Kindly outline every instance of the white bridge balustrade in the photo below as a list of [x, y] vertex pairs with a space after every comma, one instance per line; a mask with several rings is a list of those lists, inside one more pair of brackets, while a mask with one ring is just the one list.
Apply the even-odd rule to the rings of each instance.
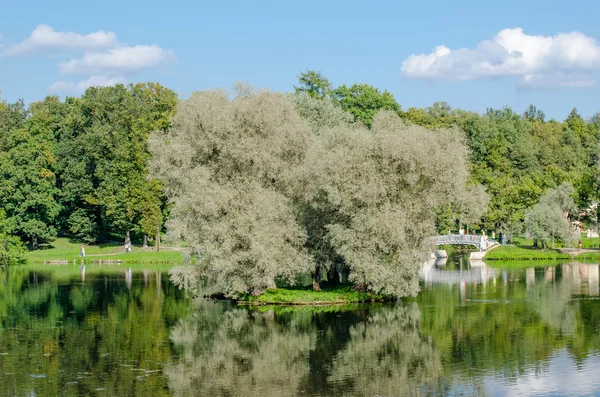
[[436, 246], [445, 245], [471, 245], [477, 247], [479, 251], [485, 251], [498, 243], [494, 240], [490, 239], [484, 235], [479, 236], [466, 234], [451, 234], [447, 235], [443, 235], [431, 237], [433, 241]]

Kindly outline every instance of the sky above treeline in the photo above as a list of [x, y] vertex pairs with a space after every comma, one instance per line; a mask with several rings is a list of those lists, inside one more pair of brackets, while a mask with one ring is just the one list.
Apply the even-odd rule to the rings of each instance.
[[27, 102], [43, 99], [47, 95], [79, 95], [89, 86], [136, 82], [156, 81], [174, 90], [184, 97], [197, 90], [232, 87], [238, 81], [278, 91], [292, 91], [300, 70], [319, 69], [334, 85], [364, 83], [390, 91], [403, 108], [429, 106], [436, 101], [447, 101], [452, 107], [482, 112], [489, 108], [508, 106], [520, 112], [533, 103], [550, 117], [563, 120], [574, 106], [586, 118], [600, 111], [600, 45], [599, 2], [586, 0], [558, 1], [554, 0], [456, 1], [401, 2], [397, 1], [200, 1], [138, 2], [106, 0], [99, 2], [33, 0], [28, 2], [5, 2], [0, 13], [0, 86], [2, 98], [11, 101], [22, 98]]

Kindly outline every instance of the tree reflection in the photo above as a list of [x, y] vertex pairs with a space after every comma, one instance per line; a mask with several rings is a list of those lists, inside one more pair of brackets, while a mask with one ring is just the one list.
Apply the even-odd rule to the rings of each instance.
[[330, 382], [346, 385], [343, 395], [353, 395], [370, 394], [392, 396], [416, 395], [437, 393], [444, 383], [440, 379], [442, 371], [440, 355], [431, 339], [423, 339], [419, 331], [420, 311], [416, 303], [399, 305], [391, 309], [376, 312], [365, 321], [353, 326], [350, 331], [351, 339], [347, 346], [337, 354]]
[[165, 373], [169, 379], [169, 383], [176, 396], [201, 395], [219, 396], [230, 395], [262, 396], [271, 395], [292, 395], [309, 371], [308, 355], [314, 343], [314, 333], [302, 332], [299, 326], [292, 321], [286, 324], [279, 324], [275, 320], [272, 312], [265, 313], [234, 308], [221, 314], [219, 310], [211, 310], [211, 304], [205, 304], [193, 314], [172, 329], [171, 340], [182, 351], [179, 360], [165, 367]]
[[[411, 395], [484, 394], [488, 380], [514, 384], [546, 372], [546, 378], [561, 377], [552, 363], [557, 356], [568, 357], [575, 371], [598, 362], [588, 358], [600, 352], [600, 315], [598, 295], [598, 265], [576, 264], [505, 271], [485, 284], [426, 287], [416, 299], [389, 304], [312, 307], [249, 308], [188, 298], [157, 269], [125, 273], [125, 268], [99, 273], [97, 268], [88, 266], [84, 283], [78, 266], [50, 271], [35, 271], [23, 266], [0, 271], [0, 395], [204, 395], [219, 396], [242, 395], [321, 395], [332, 396], [377, 395], [394, 396]], [[171, 272], [170, 277], [194, 287], [193, 295], [202, 293], [191, 274]]]
[[269, 310], [265, 312], [234, 307], [219, 316], [217, 305], [203, 303], [192, 316], [182, 321], [172, 330], [171, 339], [181, 353], [179, 358], [165, 368], [171, 388], [177, 396], [192, 395], [363, 395], [405, 395], [417, 390], [419, 394], [427, 394], [429, 390], [438, 390], [441, 367], [441, 362], [431, 340], [422, 340], [419, 331], [419, 310], [416, 304], [389, 306], [355, 306], [343, 308]]
[[[170, 395], [161, 366], [171, 358], [172, 351], [169, 345], [169, 330], [175, 320], [187, 312], [186, 303], [172, 284], [163, 283], [167, 294], [159, 294], [157, 283], [144, 284], [142, 279], [132, 276], [130, 291], [122, 272], [98, 273], [87, 267], [85, 283], [81, 282], [80, 267], [48, 271], [33, 271], [26, 267], [14, 267], [0, 273], [0, 395], [60, 395], [67, 396], [90, 395]], [[157, 272], [152, 272], [149, 278], [157, 278]]]
[[504, 271], [504, 276], [490, 283], [467, 286], [465, 298], [461, 299], [458, 287], [439, 286], [422, 292], [418, 299], [419, 304], [423, 309], [421, 327], [422, 333], [431, 337], [440, 353], [444, 368], [451, 368], [464, 379], [489, 374], [500, 374], [510, 379], [532, 370], [536, 371], [544, 368], [554, 353], [560, 349], [566, 349], [581, 359], [593, 352], [600, 352], [598, 301], [580, 293], [598, 294], [593, 290], [596, 265], [578, 264], [568, 264], [554, 267], [544, 267]]

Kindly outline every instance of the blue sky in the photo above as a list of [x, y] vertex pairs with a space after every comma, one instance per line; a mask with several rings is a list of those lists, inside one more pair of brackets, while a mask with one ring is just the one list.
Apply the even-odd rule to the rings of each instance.
[[334, 84], [368, 83], [393, 93], [403, 108], [428, 106], [439, 100], [447, 101], [454, 107], [483, 112], [488, 107], [510, 106], [521, 113], [531, 102], [544, 110], [547, 116], [563, 120], [574, 106], [587, 118], [599, 110], [600, 45], [594, 40], [600, 39], [600, 2], [587, 1], [446, 1], [412, 2], [390, 1], [286, 1], [138, 2], [105, 0], [101, 2], [62, 1], [9, 2], [3, 5], [0, 15], [0, 86], [3, 98], [12, 101], [22, 97], [28, 102], [41, 99], [48, 94], [79, 95], [86, 85], [122, 82], [156, 81], [173, 89], [184, 96], [198, 90], [232, 86], [238, 80], [274, 90], [289, 91], [296, 82], [296, 75], [305, 68], [320, 69]]

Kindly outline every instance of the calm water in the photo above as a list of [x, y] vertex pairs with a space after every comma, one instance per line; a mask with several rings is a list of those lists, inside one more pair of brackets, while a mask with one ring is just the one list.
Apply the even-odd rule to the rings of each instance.
[[253, 310], [193, 298], [170, 283], [168, 269], [105, 267], [18, 267], [0, 270], [0, 396], [292, 396], [515, 395], [600, 395], [600, 306], [598, 265], [571, 264], [514, 271], [449, 263], [442, 267], [424, 268], [423, 292], [416, 299], [395, 304], [320, 308], [280, 308], [276, 310]]

